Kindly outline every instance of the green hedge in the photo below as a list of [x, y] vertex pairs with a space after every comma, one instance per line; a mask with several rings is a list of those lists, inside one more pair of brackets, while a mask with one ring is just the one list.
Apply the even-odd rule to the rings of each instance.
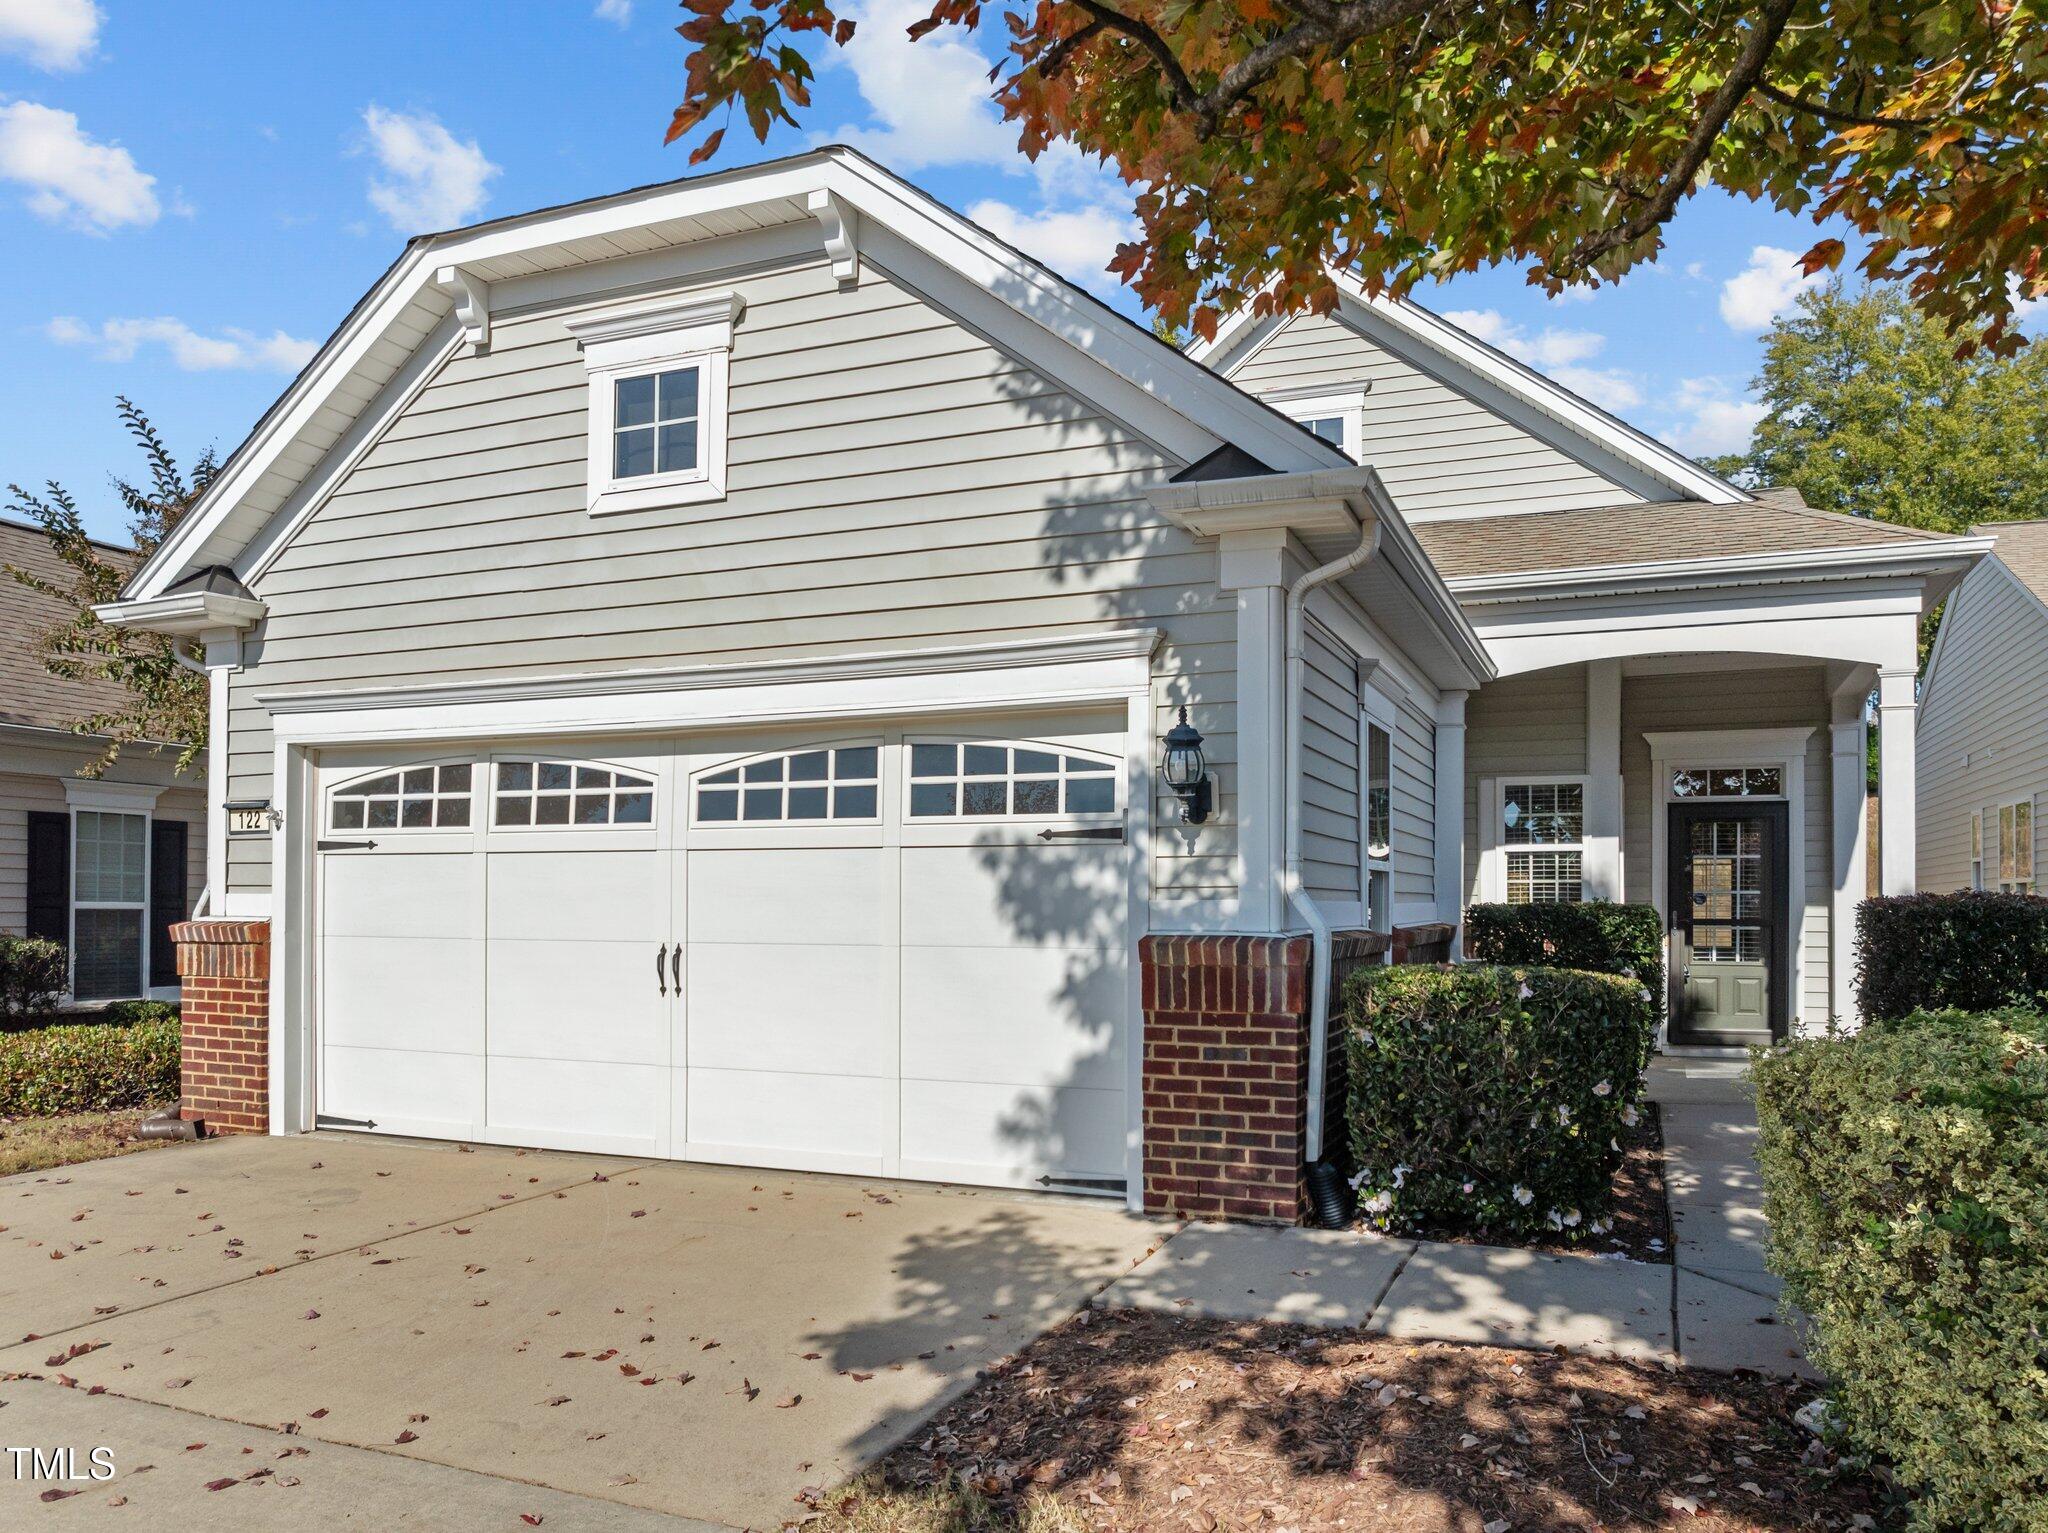
[[1858, 1035], [1794, 1041], [1758, 1054], [1755, 1067], [1771, 1266], [1784, 1278], [1786, 1297], [1813, 1317], [1811, 1355], [1832, 1380], [1837, 1413], [1854, 1442], [1887, 1458], [1916, 1497], [1915, 1526], [2012, 1532], [2048, 1528], [2048, 1048], [2048, 1016], [2018, 1011], [1995, 1014], [1925, 1013], [1870, 1027]]
[[54, 1026], [0, 1037], [0, 1117], [20, 1117], [143, 1106], [176, 1100], [180, 1091], [180, 1024], [175, 1016], [122, 1025], [104, 1023]]
[[1633, 1122], [1657, 1025], [1649, 991], [1636, 979], [1560, 969], [1471, 965], [1362, 968], [1345, 984], [1343, 1016], [1349, 1091], [1348, 1126], [1362, 1211], [1379, 1229], [1482, 1229], [1505, 1233], [1603, 1233], [1608, 1223], [1622, 1127]]
[[33, 1022], [53, 1010], [68, 984], [68, 966], [65, 946], [49, 940], [0, 934], [0, 1027], [18, 1026]]
[[2048, 898], [1988, 891], [1963, 891], [1946, 895], [1925, 894], [1864, 900], [1857, 911], [1858, 991], [1861, 1013], [1867, 1020], [1899, 1018], [1916, 1011], [1950, 1008], [1983, 1012], [2009, 1006], [2042, 1006], [2048, 993]]
[[1660, 1011], [1664, 1003], [1663, 926], [1654, 905], [1593, 901], [1573, 904], [1476, 904], [1468, 907], [1465, 920], [1466, 952], [1476, 960], [1498, 964], [1537, 965], [1582, 970], [1640, 979]]

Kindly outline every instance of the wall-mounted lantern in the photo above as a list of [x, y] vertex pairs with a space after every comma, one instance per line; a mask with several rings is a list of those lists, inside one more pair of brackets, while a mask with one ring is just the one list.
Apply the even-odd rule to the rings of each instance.
[[1187, 708], [1182, 705], [1179, 720], [1165, 736], [1161, 773], [1167, 785], [1181, 801], [1183, 822], [1202, 824], [1211, 812], [1212, 800], [1211, 782], [1201, 748], [1202, 736], [1188, 721]]

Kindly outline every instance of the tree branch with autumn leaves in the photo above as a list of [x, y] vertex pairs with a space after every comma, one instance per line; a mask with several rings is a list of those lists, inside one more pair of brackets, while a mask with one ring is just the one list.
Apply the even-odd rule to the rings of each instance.
[[[1661, 250], [1666, 225], [1706, 184], [1863, 235], [1867, 276], [1903, 280], [1914, 302], [1968, 347], [2014, 350], [2014, 300], [2048, 292], [2048, 68], [2040, 0], [1765, 0], [1750, 4], [1695, 0], [1030, 0], [986, 13], [978, 0], [937, 0], [910, 37], [954, 27], [1003, 50], [990, 90], [1028, 157], [1064, 141], [1111, 166], [1129, 186], [1140, 232], [1110, 266], [1168, 322], [1208, 334], [1233, 307], [1325, 309], [1336, 301], [1327, 266], [1350, 267], [1375, 291], [1404, 292], [1423, 279], [1513, 261], [1547, 291], [1612, 281]], [[691, 163], [714, 155], [735, 110], [759, 139], [809, 107], [816, 50], [846, 44], [858, 23], [825, 0], [685, 0], [685, 95], [670, 124], [670, 141], [709, 127]], [[1841, 265], [1845, 242], [1818, 236], [1804, 259], [1809, 272]]]

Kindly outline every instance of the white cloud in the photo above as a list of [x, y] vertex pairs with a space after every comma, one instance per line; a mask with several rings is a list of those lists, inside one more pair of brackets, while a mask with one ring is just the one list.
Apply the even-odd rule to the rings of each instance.
[[80, 69], [95, 53], [103, 15], [93, 0], [0, 0], [0, 52], [16, 55], [45, 70], [66, 71]]
[[250, 370], [292, 373], [298, 371], [317, 350], [317, 342], [291, 337], [278, 329], [266, 337], [228, 326], [216, 336], [201, 335], [181, 320], [169, 317], [107, 319], [96, 329], [73, 316], [57, 316], [46, 325], [47, 337], [62, 345], [93, 345], [104, 360], [131, 361], [144, 346], [160, 344], [180, 371]]
[[362, 114], [371, 149], [386, 175], [370, 179], [368, 200], [403, 234], [452, 228], [470, 220], [485, 204], [488, 182], [502, 170], [485, 156], [476, 141], [458, 141], [432, 114], [395, 112], [372, 103]]
[[1011, 164], [1016, 158], [1017, 133], [1004, 125], [990, 97], [989, 61], [959, 38], [942, 34], [911, 42], [905, 29], [930, 15], [930, 5], [919, 0], [872, 0], [858, 8], [840, 12], [857, 21], [857, 31], [844, 49], [832, 51], [830, 59], [851, 69], [875, 125], [845, 125], [834, 130], [828, 137], [854, 146], [901, 172], [928, 166], [969, 163]]
[[1768, 412], [1763, 404], [1732, 394], [1722, 380], [1710, 378], [1682, 379], [1670, 404], [1677, 418], [1662, 434], [1667, 442], [1693, 457], [1743, 451], [1748, 447], [1755, 427]]
[[1635, 380], [1622, 370], [1564, 366], [1545, 369], [1549, 376], [1569, 390], [1605, 410], [1618, 414], [1634, 409], [1643, 402], [1643, 395]]
[[1749, 334], [1767, 329], [1777, 317], [1791, 308], [1801, 292], [1825, 280], [1821, 272], [1809, 276], [1800, 271], [1800, 254], [1783, 248], [1759, 245], [1752, 249], [1746, 269], [1723, 283], [1719, 304], [1720, 315], [1730, 327]]
[[162, 210], [154, 190], [156, 178], [141, 171], [125, 148], [96, 141], [81, 130], [75, 114], [26, 101], [13, 101], [0, 106], [0, 177], [27, 188], [27, 205], [39, 218], [70, 223], [96, 233], [130, 224], [147, 225], [156, 221]]
[[1443, 318], [1479, 339], [1532, 366], [1549, 371], [1581, 363], [1600, 353], [1607, 339], [1597, 332], [1547, 327], [1533, 336], [1494, 309], [1449, 311]]
[[1129, 210], [1097, 205], [1030, 212], [1000, 201], [985, 200], [969, 207], [967, 215], [999, 238], [1029, 254], [1076, 284], [1110, 291], [1121, 285], [1121, 279], [1105, 270], [1118, 245], [1135, 238], [1139, 228]]
[[633, 0], [598, 0], [594, 10], [595, 17], [609, 21], [622, 28], [629, 25], [633, 11]]

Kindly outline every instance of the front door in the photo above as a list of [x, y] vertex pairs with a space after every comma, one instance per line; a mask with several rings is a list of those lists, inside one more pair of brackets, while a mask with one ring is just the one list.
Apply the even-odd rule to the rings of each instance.
[[1671, 1041], [1681, 1044], [1736, 1044], [1766, 1042], [1784, 1035], [1789, 1018], [1787, 890], [1788, 812], [1785, 803], [1683, 803], [1669, 808], [1671, 980]]

